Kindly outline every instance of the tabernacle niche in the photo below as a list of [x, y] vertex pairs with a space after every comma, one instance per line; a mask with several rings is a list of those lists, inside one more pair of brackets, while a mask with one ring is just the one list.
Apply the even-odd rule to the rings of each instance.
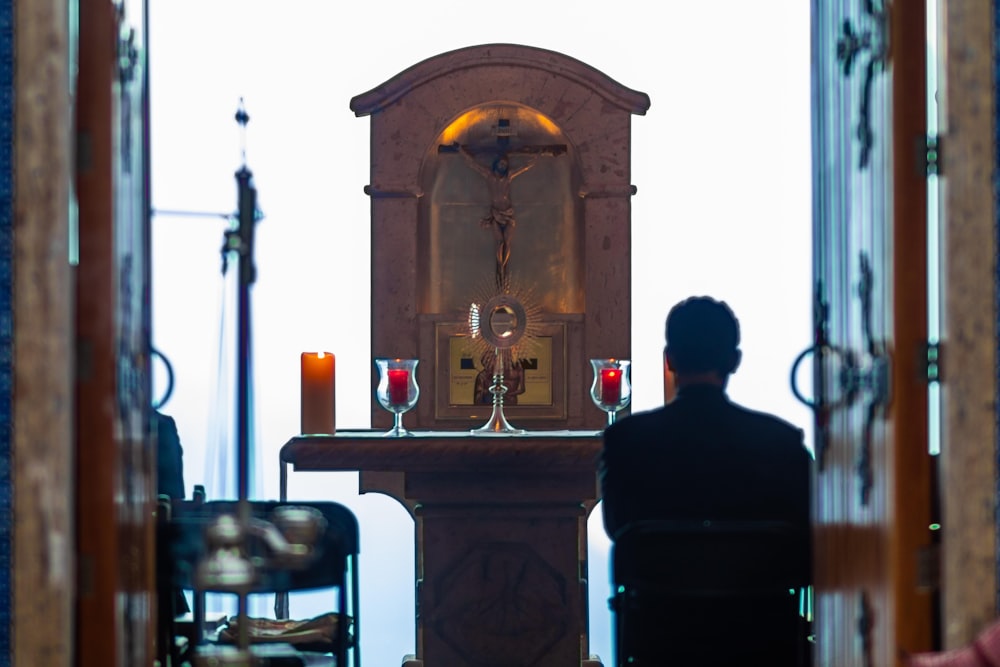
[[[483, 353], [460, 346], [467, 334], [471, 303], [484, 296], [483, 305], [508, 290], [524, 308], [529, 331], [544, 344], [517, 353], [526, 358], [524, 390], [505, 412], [514, 425], [534, 430], [602, 428], [606, 418], [590, 401], [590, 358], [630, 358], [630, 199], [636, 192], [630, 181], [631, 115], [647, 112], [649, 96], [627, 88], [587, 64], [557, 52], [517, 44], [488, 44], [450, 51], [418, 63], [350, 101], [355, 114], [371, 117], [371, 171], [366, 191], [372, 201], [371, 356], [420, 358], [421, 399], [408, 417], [410, 428], [461, 430], [480, 426], [489, 414], [475, 403], [475, 378], [484, 369]], [[479, 313], [502, 329], [507, 316], [523, 322], [520, 313], [493, 309]], [[372, 426], [387, 429], [391, 416], [372, 399]]]
[[497, 286], [501, 263], [515, 290], [529, 291], [534, 306], [546, 313], [583, 313], [585, 299], [582, 272], [582, 235], [579, 222], [578, 173], [573, 149], [557, 126], [542, 114], [519, 105], [487, 104], [466, 112], [447, 126], [427, 155], [423, 170], [423, 197], [418, 275], [423, 283], [422, 313], [466, 313], [471, 302]]

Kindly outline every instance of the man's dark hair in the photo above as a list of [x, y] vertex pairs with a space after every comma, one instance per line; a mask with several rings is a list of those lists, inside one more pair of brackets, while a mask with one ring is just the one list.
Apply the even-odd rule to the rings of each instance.
[[666, 322], [666, 351], [670, 359], [672, 371], [683, 373], [691, 373], [715, 371], [725, 376], [734, 370], [739, 360], [738, 348], [740, 340], [739, 324], [733, 312], [725, 302], [715, 300], [709, 297], [691, 297], [674, 306], [669, 313]]

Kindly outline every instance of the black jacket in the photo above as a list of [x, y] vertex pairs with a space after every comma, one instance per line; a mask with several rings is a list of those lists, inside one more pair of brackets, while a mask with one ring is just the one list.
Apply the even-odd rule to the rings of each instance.
[[684, 387], [672, 402], [658, 410], [633, 415], [609, 427], [604, 433], [604, 447], [600, 462], [604, 524], [611, 539], [628, 522], [641, 519], [788, 520], [808, 531], [812, 457], [803, 444], [803, 431], [771, 415], [752, 411], [731, 402], [721, 388], [706, 385]]
[[185, 489], [183, 473], [183, 452], [175, 420], [171, 417], [163, 414], [155, 410], [152, 415], [156, 430], [157, 454], [157, 495], [166, 495], [173, 499], [185, 499]]

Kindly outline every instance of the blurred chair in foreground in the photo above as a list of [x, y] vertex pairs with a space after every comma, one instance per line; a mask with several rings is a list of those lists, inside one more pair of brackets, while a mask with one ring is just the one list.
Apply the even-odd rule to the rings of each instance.
[[[252, 653], [266, 665], [327, 665], [341, 667], [360, 665], [358, 645], [359, 619], [358, 580], [358, 525], [353, 512], [335, 502], [305, 502], [249, 501], [250, 515], [244, 532], [239, 519], [240, 507], [238, 501], [176, 502], [161, 505], [160, 535], [158, 549], [161, 594], [174, 586], [194, 591], [193, 620], [182, 625], [172, 607], [161, 600], [161, 641], [170, 641], [172, 664], [178, 665], [195, 655], [223, 654], [242, 640], [248, 644]], [[212, 592], [243, 594], [276, 593], [329, 588], [337, 591], [331, 596], [330, 613], [306, 620], [247, 618], [246, 628], [239, 627], [240, 616], [231, 618], [215, 632], [205, 625], [205, 594]]]

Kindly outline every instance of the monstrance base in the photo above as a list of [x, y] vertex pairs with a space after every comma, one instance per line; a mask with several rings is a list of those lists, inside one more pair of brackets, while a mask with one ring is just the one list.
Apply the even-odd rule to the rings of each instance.
[[515, 435], [522, 435], [527, 432], [523, 429], [513, 427], [506, 419], [503, 413], [502, 405], [498, 403], [494, 403], [493, 412], [488, 422], [481, 427], [470, 431], [471, 435], [484, 436]]

